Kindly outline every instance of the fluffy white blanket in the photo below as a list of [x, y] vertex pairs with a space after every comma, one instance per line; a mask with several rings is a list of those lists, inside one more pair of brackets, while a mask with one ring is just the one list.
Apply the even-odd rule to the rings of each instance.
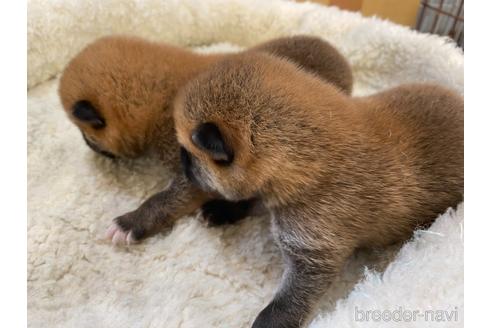
[[[286, 1], [224, 0], [177, 0], [173, 1], [145, 0], [36, 1], [29, 1], [28, 18], [28, 310], [30, 327], [247, 327], [273, 294], [281, 273], [280, 255], [269, 234], [268, 221], [264, 218], [252, 218], [233, 226], [209, 229], [196, 218], [183, 218], [169, 234], [157, 236], [140, 245], [125, 249], [116, 249], [100, 240], [100, 235], [112, 218], [131, 209], [165, 184], [167, 176], [152, 159], [129, 163], [115, 163], [98, 156], [86, 147], [78, 131], [65, 117], [56, 94], [57, 76], [69, 59], [87, 43], [100, 36], [112, 33], [128, 33], [185, 46], [198, 47], [203, 51], [235, 50], [275, 37], [302, 33], [321, 36], [336, 45], [352, 64], [356, 79], [355, 94], [366, 94], [405, 82], [418, 81], [434, 81], [463, 92], [463, 54], [445, 39], [417, 33], [391, 23], [309, 3], [300, 4]], [[439, 218], [429, 230], [417, 232], [414, 239], [402, 248], [356, 254], [325, 298], [311, 327], [390, 327], [463, 326], [463, 208], [461, 204], [456, 212], [451, 210]]]

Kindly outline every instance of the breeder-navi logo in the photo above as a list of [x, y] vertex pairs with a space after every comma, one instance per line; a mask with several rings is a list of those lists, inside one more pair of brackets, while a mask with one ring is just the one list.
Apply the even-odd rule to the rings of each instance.
[[366, 310], [361, 310], [356, 305], [354, 314], [355, 316], [355, 321], [360, 322], [366, 322], [370, 321], [377, 322], [414, 322], [422, 320], [426, 322], [443, 322], [458, 321], [458, 308], [454, 306], [454, 310], [413, 310], [405, 309], [401, 306], [396, 309], [392, 310], [387, 309], [383, 310], [378, 309]]

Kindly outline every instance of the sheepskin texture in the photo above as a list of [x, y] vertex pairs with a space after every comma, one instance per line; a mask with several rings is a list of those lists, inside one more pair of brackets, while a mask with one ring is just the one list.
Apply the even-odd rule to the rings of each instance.
[[[236, 51], [274, 37], [299, 34], [317, 35], [333, 43], [349, 60], [354, 70], [356, 95], [368, 94], [406, 82], [434, 81], [463, 93], [463, 53], [446, 39], [418, 33], [385, 21], [314, 4], [283, 1], [226, 0], [177, 0], [173, 1], [139, 0], [32, 1], [28, 5], [28, 320], [31, 327], [248, 327], [274, 293], [282, 271], [280, 254], [270, 235], [268, 218], [250, 218], [229, 227], [209, 228], [197, 217], [182, 218], [172, 230], [132, 247], [115, 248], [100, 238], [112, 218], [137, 207], [144, 199], [165, 186], [169, 177], [156, 160], [151, 158], [130, 162], [109, 160], [95, 154], [84, 144], [79, 132], [65, 117], [57, 96], [57, 77], [70, 58], [88, 43], [101, 36], [116, 33], [131, 34], [193, 48], [203, 52]], [[451, 210], [439, 217], [428, 230], [416, 232], [415, 237], [404, 246], [356, 253], [322, 301], [310, 327], [461, 327], [463, 323], [463, 204], [456, 211]], [[362, 322], [358, 311], [406, 311], [447, 310], [452, 320], [445, 323], [418, 315], [410, 320], [399, 320], [395, 315], [390, 322], [374, 317]]]

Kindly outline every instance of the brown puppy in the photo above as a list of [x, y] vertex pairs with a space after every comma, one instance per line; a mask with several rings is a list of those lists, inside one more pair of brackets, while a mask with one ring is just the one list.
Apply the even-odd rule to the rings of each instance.
[[[192, 212], [206, 199], [213, 197], [194, 189], [179, 172], [179, 148], [176, 141], [170, 107], [176, 93], [180, 87], [216, 62], [229, 56], [224, 54], [202, 55], [161, 43], [154, 43], [132, 37], [114, 36], [99, 39], [85, 48], [68, 64], [61, 77], [59, 91], [63, 106], [71, 121], [79, 128], [86, 143], [95, 151], [110, 157], [138, 157], [147, 152], [157, 152], [165, 164], [175, 171], [177, 177], [167, 190], [151, 198], [135, 211], [117, 219], [118, 225], [111, 228], [107, 235], [116, 242], [126, 239], [140, 239], [159, 230], [160, 226], [171, 224], [174, 219]], [[346, 60], [327, 42], [315, 37], [296, 36], [277, 39], [258, 45], [248, 51], [263, 51], [282, 57], [288, 58], [305, 69], [332, 83], [345, 93], [350, 94], [352, 87], [352, 73]], [[207, 203], [203, 214], [215, 224], [246, 216], [249, 209], [249, 202], [242, 202], [233, 206], [223, 201]]]
[[251, 53], [231, 57], [188, 84], [177, 97], [175, 107], [175, 121], [178, 139], [183, 148], [183, 163], [187, 176], [201, 188], [209, 192], [218, 192], [230, 201], [257, 198], [271, 214], [272, 231], [285, 259], [286, 266], [280, 287], [273, 300], [256, 318], [253, 327], [300, 327], [306, 323], [313, 308], [349, 255], [358, 247], [382, 246], [409, 238], [416, 227], [427, 225], [439, 214], [462, 200], [463, 186], [463, 99], [450, 91], [434, 85], [410, 85], [402, 86], [368, 97], [350, 98], [331, 85], [283, 60], [268, 55]]

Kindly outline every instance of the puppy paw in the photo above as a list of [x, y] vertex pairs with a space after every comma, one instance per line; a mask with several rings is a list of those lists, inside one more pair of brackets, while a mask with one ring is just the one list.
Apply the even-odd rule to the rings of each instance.
[[105, 236], [106, 239], [111, 241], [113, 245], [128, 245], [132, 244], [136, 242], [132, 236], [132, 232], [130, 231], [124, 231], [118, 224], [113, 222], [108, 228], [106, 231]]
[[217, 207], [216, 200], [214, 200], [206, 203], [202, 205], [201, 209], [201, 213], [203, 218], [209, 226], [218, 226], [227, 223], [227, 221], [219, 207]]
[[209, 201], [202, 205], [201, 210], [202, 215], [205, 220], [209, 226], [218, 226], [226, 224], [231, 224], [236, 222], [244, 218], [248, 215], [248, 211], [250, 207], [250, 202], [248, 201], [230, 202], [232, 201], [222, 200], [217, 199]]
[[106, 239], [111, 241], [114, 245], [127, 245], [134, 244], [143, 239], [146, 234], [144, 229], [142, 225], [142, 219], [137, 216], [134, 211], [128, 213], [114, 219], [112, 224], [108, 228], [106, 232]]

